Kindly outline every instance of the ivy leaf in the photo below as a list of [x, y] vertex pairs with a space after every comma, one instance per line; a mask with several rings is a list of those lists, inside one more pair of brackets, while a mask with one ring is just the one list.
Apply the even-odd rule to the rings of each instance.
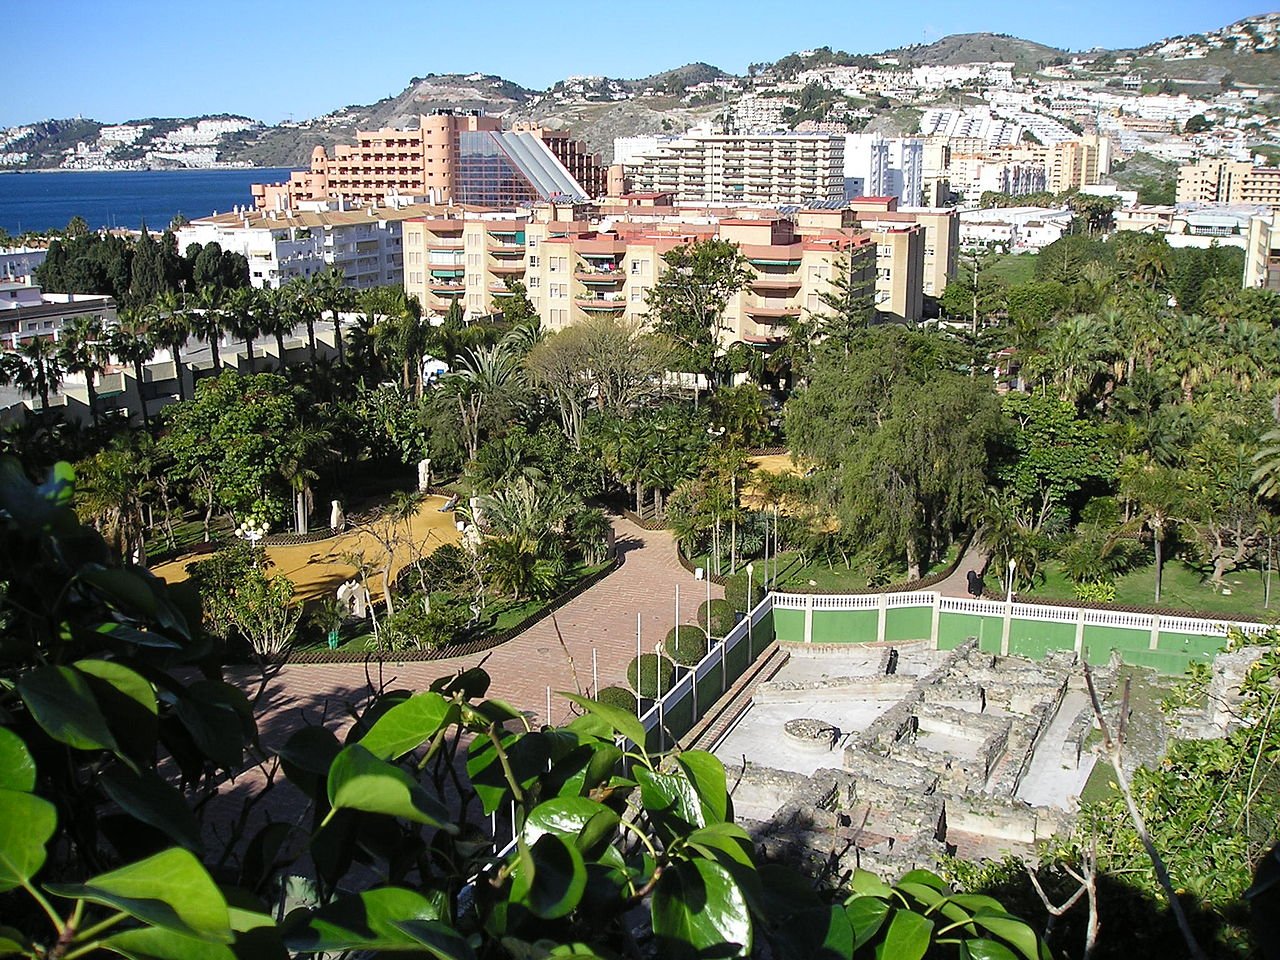
[[82, 884], [51, 884], [46, 888], [55, 895], [69, 899], [83, 899], [119, 910], [147, 924], [187, 936], [228, 944], [233, 939], [228, 908], [225, 898], [204, 867], [188, 850], [172, 848], [113, 871], [99, 875]]
[[54, 833], [57, 821], [56, 809], [51, 803], [30, 793], [0, 788], [0, 892], [11, 890], [28, 880], [40, 870], [46, 859], [45, 845]]
[[653, 927], [660, 955], [682, 957], [709, 955], [722, 957], [751, 955], [752, 929], [750, 915], [744, 894], [725, 868], [709, 860], [682, 861], [668, 866], [655, 887], [651, 906]]
[[75, 749], [86, 750], [104, 749], [119, 753], [119, 746], [112, 734], [84, 675], [68, 666], [45, 666], [26, 673], [17, 682], [18, 691], [35, 720], [50, 737]]
[[29, 793], [34, 789], [36, 777], [36, 765], [23, 739], [8, 728], [0, 727], [0, 789]]
[[236, 954], [224, 943], [207, 941], [166, 929], [151, 927], [124, 931], [107, 937], [103, 942], [104, 948], [132, 960], [236, 960]]
[[576, 847], [567, 843], [554, 833], [542, 834], [532, 846], [522, 840], [519, 844], [516, 865], [512, 875], [510, 898], [512, 902], [519, 903], [543, 919], [557, 919], [570, 913], [580, 902], [586, 887], [587, 874], [584, 862]]
[[456, 834], [457, 828], [449, 820], [449, 812], [440, 801], [426, 792], [421, 785], [402, 769], [379, 759], [358, 743], [346, 747], [338, 754], [329, 770], [327, 788], [329, 802], [334, 809], [349, 809], [394, 816], [444, 829]]
[[553, 834], [565, 840], [573, 841], [580, 851], [585, 853], [594, 847], [602, 840], [613, 836], [620, 819], [616, 812], [600, 803], [582, 797], [562, 797], [543, 802], [529, 812], [523, 830], [523, 836], [526, 843], [532, 844], [545, 834]]
[[303, 927], [286, 931], [285, 944], [292, 951], [302, 953], [323, 953], [362, 950], [419, 950], [421, 945], [415, 939], [400, 928], [401, 922], [438, 920], [441, 915], [436, 905], [415, 891], [397, 887], [380, 887], [349, 896], [342, 896], [310, 915]]
[[702, 806], [704, 823], [724, 822], [728, 813], [727, 781], [724, 767], [720, 760], [708, 752], [697, 750], [688, 750], [678, 755], [677, 763], [693, 785]]
[[393, 707], [380, 717], [358, 742], [377, 758], [384, 760], [396, 760], [419, 747], [431, 738], [457, 714], [457, 705], [448, 703], [439, 693], [427, 692], [415, 695]]
[[646, 740], [644, 728], [639, 719], [626, 710], [590, 699], [574, 693], [561, 692], [560, 695], [602, 719], [615, 731], [630, 740], [635, 746], [643, 748]]
[[185, 799], [175, 788], [149, 769], [142, 769], [136, 772], [114, 765], [102, 773], [99, 779], [108, 796], [131, 816], [161, 831], [174, 841], [187, 849], [199, 853], [202, 848], [199, 826]]
[[934, 922], [923, 915], [899, 908], [895, 912], [882, 944], [877, 947], [876, 956], [878, 960], [921, 960], [931, 945]]

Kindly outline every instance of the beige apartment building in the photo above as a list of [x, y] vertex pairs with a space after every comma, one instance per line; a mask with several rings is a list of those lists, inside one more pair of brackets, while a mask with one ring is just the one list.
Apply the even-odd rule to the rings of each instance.
[[295, 172], [286, 183], [252, 185], [253, 204], [260, 210], [298, 209], [301, 205], [340, 199], [353, 203], [373, 203], [391, 196], [421, 198], [434, 204], [461, 203], [506, 207], [559, 197], [582, 199], [604, 193], [606, 175], [597, 157], [565, 130], [523, 124], [505, 132], [498, 118], [472, 112], [439, 111], [419, 117], [417, 129], [385, 129], [357, 132], [355, 144], [337, 144], [331, 157], [321, 145], [312, 150], [310, 170]]
[[1176, 194], [1176, 202], [1184, 203], [1261, 204], [1280, 211], [1280, 168], [1256, 166], [1248, 161], [1234, 161], [1218, 159], [1203, 159], [1194, 164], [1179, 167]]
[[[500, 310], [508, 278], [522, 280], [545, 328], [555, 331], [595, 316], [615, 316], [640, 324], [646, 322], [648, 292], [661, 278], [664, 254], [680, 245], [715, 236], [737, 244], [756, 275], [747, 289], [734, 296], [725, 308], [722, 344], [741, 342], [767, 348], [783, 341], [788, 325], [807, 312], [823, 312], [822, 299], [838, 276], [849, 276], [853, 284], [883, 286], [876, 276], [878, 243], [871, 234], [839, 226], [840, 211], [817, 211], [829, 219], [801, 224], [770, 211], [755, 211], [752, 217], [653, 216], [640, 198], [631, 220], [624, 214], [593, 220], [587, 207], [568, 205], [540, 204], [518, 219], [503, 221], [482, 213], [455, 220], [425, 218], [405, 225], [406, 290], [437, 315], [446, 311], [452, 299], [461, 297], [467, 316], [480, 316]], [[896, 306], [909, 312], [919, 299], [919, 271], [893, 261], [894, 282], [916, 285], [916, 291], [879, 298], [882, 313], [897, 315]], [[922, 243], [923, 229], [916, 227], [917, 243]]]
[[1280, 213], [1274, 213], [1270, 216], [1255, 216], [1250, 221], [1243, 279], [1243, 287], [1248, 288], [1258, 288], [1280, 292]]

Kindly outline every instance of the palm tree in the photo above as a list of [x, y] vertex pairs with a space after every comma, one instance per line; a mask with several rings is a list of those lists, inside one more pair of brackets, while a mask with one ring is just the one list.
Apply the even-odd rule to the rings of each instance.
[[283, 456], [280, 469], [281, 475], [294, 493], [295, 532], [305, 535], [308, 531], [308, 520], [313, 507], [312, 483], [319, 475], [315, 468], [316, 462], [327, 453], [331, 435], [328, 429], [311, 424], [301, 423], [292, 429], [281, 441]]
[[1078, 404], [1093, 394], [1097, 380], [1111, 372], [1112, 363], [1119, 352], [1109, 329], [1095, 317], [1085, 314], [1077, 314], [1058, 323], [1043, 342], [1040, 350], [1031, 365], [1049, 378], [1059, 389], [1060, 399]]
[[316, 275], [313, 279], [313, 293], [321, 309], [331, 311], [339, 364], [345, 363], [345, 348], [341, 326], [340, 313], [354, 309], [356, 301], [355, 291], [345, 286], [345, 279], [343, 273], [335, 267]]
[[1128, 469], [1121, 477], [1120, 496], [1138, 507], [1134, 520], [1151, 531], [1155, 558], [1155, 574], [1154, 603], [1159, 604], [1161, 600], [1162, 578], [1164, 560], [1163, 549], [1177, 509], [1183, 498], [1176, 472], [1170, 468], [1152, 464]]
[[63, 327], [60, 354], [60, 361], [66, 372], [81, 374], [85, 377], [91, 418], [96, 427], [99, 423], [99, 413], [97, 401], [97, 376], [104, 371], [108, 357], [104, 331], [100, 317], [82, 316], [71, 320]]
[[41, 403], [41, 417], [47, 419], [49, 412], [49, 396], [61, 385], [63, 372], [60, 353], [55, 343], [50, 339], [35, 337], [23, 342], [16, 351], [5, 355], [7, 362], [3, 377], [34, 399], [38, 397]]
[[245, 341], [249, 372], [255, 372], [255, 355], [254, 346], [255, 338], [261, 334], [259, 317], [263, 299], [262, 292], [250, 287], [233, 289], [227, 298], [225, 309], [225, 316], [228, 329], [236, 336]]
[[177, 382], [179, 400], [184, 402], [186, 398], [181, 350], [191, 331], [190, 317], [185, 305], [185, 296], [180, 296], [169, 291], [160, 296], [150, 308], [154, 315], [150, 319], [150, 326], [159, 341], [170, 348], [174, 365]]
[[456, 396], [462, 420], [463, 433], [469, 459], [475, 459], [479, 441], [481, 415], [486, 404], [500, 397], [507, 396], [518, 390], [522, 383], [522, 368], [518, 360], [499, 345], [467, 351], [460, 358], [457, 370], [449, 375], [448, 380]]
[[283, 370], [286, 365], [286, 356], [285, 337], [291, 334], [293, 329], [293, 320], [289, 307], [291, 291], [286, 287], [264, 289], [261, 294], [258, 328], [261, 335], [274, 337], [277, 348], [277, 370]]
[[193, 325], [198, 337], [205, 340], [209, 346], [214, 372], [221, 372], [222, 366], [220, 351], [220, 343], [226, 320], [225, 314], [226, 294], [221, 286], [206, 286], [200, 292], [198, 299], [199, 309], [193, 312]]
[[121, 361], [132, 364], [139, 397], [140, 410], [145, 429], [150, 429], [150, 421], [144, 389], [144, 374], [143, 365], [155, 356], [155, 347], [146, 318], [137, 312], [127, 311], [120, 314], [116, 329], [111, 332], [109, 339], [111, 353]]
[[99, 530], [121, 560], [145, 565], [144, 531], [146, 526], [144, 508], [149, 495], [150, 467], [145, 451], [126, 447], [107, 448], [76, 465], [75, 501], [78, 513]]
[[298, 277], [290, 281], [287, 287], [289, 291], [287, 315], [294, 321], [301, 321], [306, 325], [309, 361], [314, 366], [316, 359], [315, 321], [319, 318], [321, 310], [311, 279]]

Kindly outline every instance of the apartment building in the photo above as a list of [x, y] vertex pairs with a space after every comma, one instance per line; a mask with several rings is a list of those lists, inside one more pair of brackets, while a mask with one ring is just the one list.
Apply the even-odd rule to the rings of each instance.
[[472, 112], [439, 111], [419, 117], [418, 128], [357, 132], [355, 145], [338, 144], [330, 157], [320, 145], [313, 150], [309, 171], [296, 171], [286, 183], [252, 185], [253, 204], [260, 210], [298, 209], [312, 203], [341, 199], [351, 203], [371, 203], [393, 195], [439, 203], [469, 203], [501, 207], [556, 198], [587, 199], [587, 188], [571, 173], [571, 168], [602, 193], [605, 176], [598, 159], [565, 131], [527, 125], [505, 132], [498, 118]]
[[[665, 254], [680, 245], [718, 236], [739, 246], [755, 275], [750, 285], [726, 304], [722, 344], [741, 342], [766, 347], [782, 342], [788, 325], [807, 311], [822, 312], [822, 298], [839, 275], [870, 287], [876, 271], [876, 244], [870, 234], [839, 225], [840, 211], [817, 211], [815, 215], [837, 218], [800, 226], [804, 211], [789, 220], [772, 211], [753, 211], [751, 216], [717, 216], [656, 205], [651, 198], [639, 198], [603, 220], [581, 205], [536, 205], [524, 215], [505, 222], [480, 212], [461, 218], [426, 218], [406, 224], [406, 289], [434, 313], [442, 314], [460, 297], [468, 317], [500, 311], [509, 278], [522, 280], [545, 328], [555, 331], [596, 316], [615, 316], [640, 324], [646, 322], [649, 291], [661, 280]], [[910, 296], [882, 299], [886, 315], [899, 303], [910, 310]], [[899, 282], [910, 282], [905, 269], [895, 276]]]
[[1087, 134], [1076, 140], [1061, 141], [1045, 145], [1020, 146], [999, 151], [1001, 155], [1012, 161], [1028, 162], [1043, 165], [1045, 172], [1045, 189], [1055, 194], [1099, 183], [1100, 177], [1110, 171], [1110, 140], [1095, 134]]
[[40, 287], [28, 282], [0, 281], [0, 349], [16, 349], [26, 341], [37, 338], [58, 339], [64, 326], [75, 318], [89, 316], [108, 324], [116, 320], [116, 303], [110, 296], [79, 294], [43, 293]]
[[1203, 159], [1196, 163], [1179, 167], [1175, 201], [1181, 203], [1261, 204], [1273, 210], [1280, 210], [1280, 168], [1256, 166], [1249, 162], [1220, 159]]
[[[900, 207], [894, 197], [862, 197], [850, 201], [851, 226], [877, 234], [887, 234], [909, 226], [919, 226], [922, 232], [918, 283], [910, 273], [900, 278], [893, 272], [899, 263], [907, 264], [909, 270], [914, 270], [914, 260], [901, 260], [897, 249], [887, 253], [890, 261], [878, 264], [878, 271], [890, 270], [890, 282], [884, 289], [894, 291], [894, 303], [909, 306], [914, 302], [910, 291], [919, 286], [921, 296], [938, 297], [944, 291], [950, 277], [955, 274], [960, 243], [959, 215], [954, 208]], [[922, 315], [918, 312], [901, 314], [895, 309], [893, 314], [917, 321]]]
[[191, 243], [217, 242], [223, 249], [243, 254], [248, 261], [252, 286], [260, 288], [277, 288], [296, 277], [307, 277], [335, 267], [342, 272], [346, 285], [359, 290], [389, 284], [399, 285], [404, 281], [403, 224], [406, 220], [437, 213], [445, 208], [425, 204], [391, 205], [373, 204], [349, 210], [343, 205], [333, 210], [242, 210], [194, 220], [180, 228], [175, 235], [180, 250]]
[[1258, 288], [1280, 292], [1280, 213], [1273, 212], [1269, 215], [1252, 217], [1249, 224], [1243, 282], [1244, 288]]
[[733, 135], [702, 133], [661, 141], [653, 149], [633, 154], [624, 171], [629, 190], [640, 193], [649, 192], [670, 193], [677, 204], [719, 204], [808, 205], [820, 202], [841, 202], [844, 197], [844, 137], [837, 134], [785, 134]]
[[861, 181], [861, 190], [846, 189], [846, 195], [895, 196], [901, 204], [912, 205], [920, 203], [924, 188], [924, 167], [925, 141], [918, 138], [887, 138], [878, 134], [846, 134], [844, 149], [844, 175], [847, 181]]

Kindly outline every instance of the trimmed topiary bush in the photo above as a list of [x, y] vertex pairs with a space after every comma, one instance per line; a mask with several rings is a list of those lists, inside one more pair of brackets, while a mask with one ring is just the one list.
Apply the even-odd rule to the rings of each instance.
[[751, 585], [752, 598], [747, 598], [747, 575], [745, 571], [741, 571], [727, 578], [725, 585], [725, 601], [729, 603], [734, 611], [747, 612], [763, 599], [764, 591], [759, 577], [753, 578]]
[[636, 714], [638, 702], [634, 692], [619, 686], [610, 686], [600, 690], [596, 698], [599, 703], [620, 708], [631, 714]]
[[675, 627], [669, 631], [663, 647], [664, 651], [670, 655], [674, 662], [683, 666], [694, 666], [707, 654], [706, 636], [703, 628], [696, 624], [682, 624], [679, 628], [679, 643], [677, 647], [677, 632]]
[[671, 660], [664, 656], [660, 657], [653, 653], [644, 653], [641, 657], [632, 659], [627, 668], [628, 682], [641, 698], [656, 699], [660, 688], [663, 693], [670, 690], [674, 683], [674, 665]]
[[713, 637], [722, 638], [732, 629], [736, 622], [736, 615], [734, 607], [728, 600], [720, 599], [713, 599], [709, 603], [704, 601], [699, 607], [697, 616], [698, 622], [705, 632], [708, 628], [708, 607], [710, 614], [710, 632]]

